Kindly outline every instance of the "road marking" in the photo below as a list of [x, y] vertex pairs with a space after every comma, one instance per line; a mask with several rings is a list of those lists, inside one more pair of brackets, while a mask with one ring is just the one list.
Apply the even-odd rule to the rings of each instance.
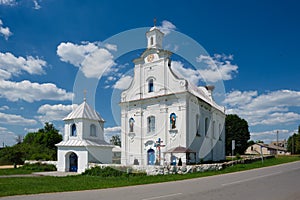
[[165, 195], [153, 197], [141, 199], [144, 200], [150, 200], [163, 198], [168, 197], [180, 195], [182, 195], [182, 193], [175, 193], [173, 194]]
[[283, 173], [281, 171], [279, 172], [273, 173], [265, 175], [258, 176], [246, 179], [241, 180], [228, 183], [221, 184], [223, 185], [221, 186], [226, 186], [240, 183], [249, 181], [257, 179], [266, 177], [276, 175]]

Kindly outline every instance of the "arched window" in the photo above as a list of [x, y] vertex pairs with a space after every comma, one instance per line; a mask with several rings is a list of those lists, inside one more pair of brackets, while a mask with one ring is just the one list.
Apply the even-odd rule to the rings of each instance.
[[90, 127], [90, 136], [96, 137], [96, 126], [93, 124], [91, 124]]
[[149, 116], [147, 119], [147, 131], [148, 133], [152, 133], [155, 132], [155, 117], [153, 116]]
[[71, 136], [75, 136], [73, 137], [77, 136], [77, 133], [76, 126], [77, 125], [73, 124], [71, 126]]
[[170, 117], [170, 121], [171, 129], [175, 129], [176, 127], [176, 119], [177, 117], [175, 113], [171, 113]]
[[208, 132], [209, 125], [209, 121], [207, 117], [205, 119], [205, 136], [207, 136]]
[[154, 86], [153, 79], [150, 79], [148, 82], [148, 91], [149, 93], [154, 91]]
[[198, 113], [196, 116], [196, 136], [200, 136], [200, 117]]
[[152, 47], [153, 43], [153, 37], [151, 37], [150, 40], [150, 44]]
[[134, 124], [135, 120], [131, 117], [129, 120], [129, 132], [134, 132]]

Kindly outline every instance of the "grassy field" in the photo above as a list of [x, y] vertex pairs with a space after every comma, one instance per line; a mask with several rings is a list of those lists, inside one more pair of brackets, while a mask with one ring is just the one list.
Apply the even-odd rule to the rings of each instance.
[[5, 196], [25, 194], [33, 194], [49, 192], [75, 191], [80, 190], [98, 189], [116, 187], [128, 186], [133, 185], [154, 183], [161, 182], [180, 180], [185, 179], [196, 178], [221, 174], [240, 171], [269, 166], [290, 162], [296, 161], [300, 160], [300, 156], [290, 156], [286, 157], [281, 157], [265, 160], [263, 166], [260, 160], [250, 164], [240, 164], [232, 166], [220, 171], [214, 171], [199, 173], [194, 173], [182, 175], [177, 174], [175, 175], [146, 176], [133, 176], [109, 177], [105, 178], [96, 176], [88, 176], [80, 175], [76, 176], [60, 177], [38, 177], [0, 178], [0, 196]]

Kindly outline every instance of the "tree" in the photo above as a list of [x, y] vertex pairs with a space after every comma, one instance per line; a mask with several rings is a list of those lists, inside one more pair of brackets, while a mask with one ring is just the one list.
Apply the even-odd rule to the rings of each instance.
[[287, 150], [293, 154], [300, 154], [300, 126], [298, 126], [298, 133], [294, 133], [293, 135], [288, 138], [288, 141]]
[[111, 137], [110, 142], [112, 144], [117, 146], [121, 146], [121, 140], [119, 135], [115, 135]]
[[248, 141], [250, 138], [250, 133], [248, 129], [248, 125], [247, 121], [239, 117], [238, 115], [234, 114], [228, 114], [230, 115], [226, 115], [225, 123], [226, 139], [226, 153], [227, 155], [231, 154], [231, 148], [232, 140], [235, 140], [235, 153], [242, 155], [248, 147]]

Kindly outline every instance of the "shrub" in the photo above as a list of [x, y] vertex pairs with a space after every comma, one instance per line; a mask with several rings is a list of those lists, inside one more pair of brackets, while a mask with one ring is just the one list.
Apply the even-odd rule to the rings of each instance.
[[50, 164], [46, 164], [37, 163], [33, 164], [26, 164], [21, 167], [22, 169], [34, 171], [55, 171], [57, 170], [55, 165]]

